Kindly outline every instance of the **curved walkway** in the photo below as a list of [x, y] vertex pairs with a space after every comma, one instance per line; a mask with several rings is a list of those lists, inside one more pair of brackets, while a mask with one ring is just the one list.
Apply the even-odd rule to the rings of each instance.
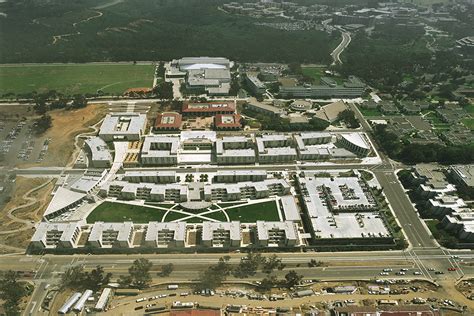
[[41, 189], [51, 183], [55, 179], [51, 179], [47, 181], [23, 194], [22, 199], [29, 201], [25, 204], [20, 205], [11, 209], [7, 213], [7, 217], [14, 222], [20, 223], [25, 225], [25, 227], [12, 230], [4, 230], [0, 232], [0, 235], [10, 234], [30, 229], [35, 226], [31, 222], [31, 220], [27, 220], [16, 217], [13, 213], [19, 210], [33, 205], [39, 201], [35, 198], [29, 196], [29, 195]]
[[71, 155], [71, 161], [65, 166], [67, 167], [71, 167], [74, 163], [76, 159], [76, 154], [80, 152], [81, 148], [81, 146], [79, 146], [79, 139], [86, 136], [96, 134], [98, 131], [98, 125], [101, 124], [104, 119], [101, 119], [101, 120], [94, 124], [86, 128], [86, 131], [80, 133], [74, 137], [74, 150], [72, 154]]

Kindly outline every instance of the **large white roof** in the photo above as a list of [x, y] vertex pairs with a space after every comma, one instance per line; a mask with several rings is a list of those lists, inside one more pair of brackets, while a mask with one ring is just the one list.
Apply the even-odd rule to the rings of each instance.
[[87, 194], [72, 191], [63, 187], [59, 187], [44, 214], [44, 216], [54, 213], [66, 207], [79, 201], [84, 198]]

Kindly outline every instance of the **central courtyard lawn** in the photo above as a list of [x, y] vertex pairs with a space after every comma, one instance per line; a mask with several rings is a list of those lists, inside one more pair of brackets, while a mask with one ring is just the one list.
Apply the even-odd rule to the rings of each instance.
[[258, 220], [273, 221], [280, 221], [278, 210], [277, 206], [275, 201], [268, 201], [263, 203], [251, 204], [245, 205], [225, 210], [229, 217], [231, 221], [234, 220], [239, 221], [243, 223], [254, 223]]
[[17, 94], [53, 90], [69, 95], [85, 93], [95, 93], [100, 89], [105, 93], [117, 93], [121, 94], [129, 88], [133, 88], [152, 87], [154, 74], [154, 65], [114, 64], [84, 64], [62, 65], [53, 64], [50, 65], [0, 66], [0, 95], [8, 93], [13, 93]]
[[382, 116], [382, 114], [377, 108], [373, 109], [371, 109], [363, 108], [359, 106], [359, 110], [362, 114], [362, 115], [367, 117], [374, 116]]
[[118, 222], [131, 221], [137, 223], [147, 223], [150, 221], [161, 221], [166, 211], [148, 207], [115, 202], [111, 202], [105, 201], [94, 209], [87, 218], [87, 223], [93, 223], [98, 221], [109, 222]]

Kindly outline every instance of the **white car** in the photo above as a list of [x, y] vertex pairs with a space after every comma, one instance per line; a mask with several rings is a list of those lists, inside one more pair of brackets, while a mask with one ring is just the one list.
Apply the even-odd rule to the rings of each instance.
[[383, 276], [387, 276], [390, 274], [387, 272], [381, 272], [380, 275]]
[[414, 275], [422, 275], [422, 273], [418, 271], [413, 272]]

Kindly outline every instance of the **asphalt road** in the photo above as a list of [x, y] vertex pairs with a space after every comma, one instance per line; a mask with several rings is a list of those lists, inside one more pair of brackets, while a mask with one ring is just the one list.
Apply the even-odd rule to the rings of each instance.
[[[464, 276], [474, 277], [474, 254], [469, 251], [459, 251], [455, 253], [457, 259], [452, 258], [451, 252], [437, 248], [426, 248], [407, 251], [394, 251], [327, 253], [276, 253], [288, 267], [278, 273], [281, 278], [289, 269], [293, 269], [304, 275], [306, 279], [333, 280], [369, 280], [386, 278], [395, 279], [425, 279], [434, 281], [449, 280], [456, 280]], [[47, 295], [45, 288], [46, 284], [58, 285], [60, 274], [70, 267], [79, 264], [84, 265], [86, 269], [91, 269], [98, 265], [102, 265], [107, 272], [112, 272], [115, 277], [126, 273], [133, 261], [138, 258], [147, 258], [157, 267], [169, 263], [173, 263], [175, 267], [170, 279], [155, 278], [154, 282], [188, 281], [196, 278], [199, 272], [212, 264], [216, 263], [223, 254], [163, 254], [123, 255], [58, 255], [32, 256], [18, 255], [4, 256], [0, 262], [0, 270], [19, 269], [30, 271], [35, 271], [34, 281], [37, 286], [25, 311], [26, 316], [30, 313], [34, 315], [39, 314], [41, 303]], [[324, 267], [310, 268], [306, 265], [312, 259], [324, 262]], [[243, 255], [239, 253], [232, 253], [230, 263], [237, 264]], [[393, 272], [388, 276], [379, 276], [383, 268], [392, 268]], [[245, 281], [255, 281], [264, 278], [260, 272]], [[395, 275], [402, 268], [410, 269], [406, 275]], [[433, 270], [444, 271], [443, 275], [436, 275]], [[447, 270], [452, 267], [457, 269], [451, 272]], [[421, 272], [421, 275], [414, 275], [414, 271]]]
[[333, 65], [337, 64], [337, 63], [341, 64], [342, 62], [340, 59], [340, 55], [349, 44], [351, 40], [350, 33], [346, 32], [341, 30], [342, 37], [342, 41], [341, 42], [334, 50], [331, 54], [331, 56], [333, 59]]
[[389, 201], [391, 206], [403, 229], [409, 241], [414, 248], [438, 247], [437, 243], [431, 236], [426, 227], [422, 222], [417, 213], [403, 189], [396, 176], [393, 172], [381, 171], [374, 170], [377, 179], [383, 188], [383, 190]]

